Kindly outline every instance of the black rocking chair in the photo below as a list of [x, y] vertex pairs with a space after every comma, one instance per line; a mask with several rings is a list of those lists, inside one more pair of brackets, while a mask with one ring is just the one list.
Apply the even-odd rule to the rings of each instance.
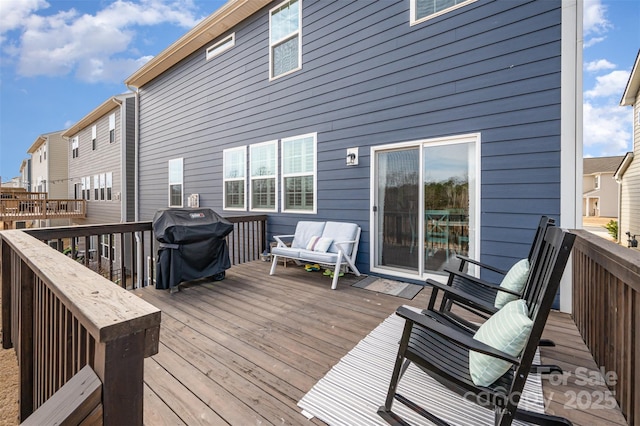
[[[514, 418], [538, 424], [557, 425], [571, 425], [565, 418], [518, 409], [518, 405], [523, 388], [532, 366], [533, 359], [576, 236], [551, 226], [547, 231], [533, 262], [526, 286], [528, 299], [532, 301], [528, 309], [533, 325], [520, 356], [512, 356], [474, 339], [472, 331], [454, 324], [440, 321], [427, 313], [420, 313], [404, 307], [399, 308], [395, 313], [406, 320], [385, 403], [378, 411], [379, 415], [391, 425], [409, 424], [392, 411], [393, 401], [397, 400], [438, 425], [447, 425], [448, 423], [429, 412], [427, 408], [418, 406], [407, 397], [396, 393], [398, 383], [409, 364], [413, 362], [433, 378], [455, 392], [480, 405], [493, 409], [495, 416], [495, 425], [510, 425]], [[478, 386], [472, 380], [469, 364], [469, 351], [474, 351], [509, 362], [512, 366], [506, 373], [488, 386]], [[460, 303], [466, 302], [451, 292], [449, 297]]]

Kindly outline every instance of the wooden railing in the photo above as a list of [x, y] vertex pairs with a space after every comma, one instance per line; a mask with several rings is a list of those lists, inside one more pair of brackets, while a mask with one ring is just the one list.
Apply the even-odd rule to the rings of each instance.
[[20, 401], [19, 418], [23, 422], [87, 365], [93, 369], [102, 383], [102, 398], [99, 414], [104, 425], [143, 424], [143, 359], [158, 352], [160, 320], [160, 311], [141, 299], [80, 265], [72, 259], [54, 250], [22, 231], [0, 231], [3, 349], [14, 347], [18, 358], [20, 381], [19, 397]]
[[[141, 222], [32, 229], [24, 230], [38, 239], [56, 247], [60, 251], [68, 252], [69, 256], [125, 288], [144, 286], [154, 282], [155, 272], [154, 260], [158, 244], [152, 234], [152, 221]], [[259, 259], [262, 252], [266, 249], [267, 215], [250, 216], [226, 217], [225, 219], [234, 224], [234, 231], [226, 237], [229, 249], [230, 260], [232, 265], [244, 263]]]
[[45, 219], [66, 218], [82, 218], [86, 216], [86, 201], [77, 199], [57, 199], [35, 198], [15, 198], [11, 199], [0, 199], [0, 221], [15, 221]]
[[[153, 283], [153, 262], [149, 262], [149, 267], [139, 267], [141, 258], [153, 259], [157, 243], [152, 236], [152, 222], [129, 223], [7, 231], [0, 232], [0, 274], [2, 285], [2, 310], [3, 348], [15, 347], [20, 369], [20, 422], [24, 420], [38, 408], [50, 409], [46, 403], [69, 388], [63, 386], [85, 373], [87, 364], [94, 370], [102, 383], [102, 404], [92, 412], [90, 419], [101, 418], [105, 424], [142, 424], [143, 384], [143, 358], [157, 353], [161, 312], [124, 289], [134, 287], [136, 281], [146, 285]], [[232, 265], [257, 260], [266, 246], [266, 215], [225, 218], [234, 224], [234, 231], [227, 237]], [[108, 253], [111, 257], [117, 247], [120, 252], [116, 265], [102, 255]], [[117, 286], [105, 278], [121, 276]], [[38, 410], [36, 419], [49, 418]], [[103, 278], [88, 268], [102, 272]], [[92, 256], [91, 251], [96, 243], [98, 247]], [[91, 404], [95, 403], [95, 393], [92, 394]]]
[[629, 424], [635, 424], [640, 418], [640, 252], [620, 246], [583, 230], [578, 230], [573, 252], [573, 317], [577, 327], [590, 350], [598, 366], [604, 371], [604, 380], [612, 392]]

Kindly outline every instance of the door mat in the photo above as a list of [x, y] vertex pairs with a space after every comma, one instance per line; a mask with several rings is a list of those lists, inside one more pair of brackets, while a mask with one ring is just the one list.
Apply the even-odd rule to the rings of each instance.
[[411, 300], [425, 287], [419, 285], [401, 282], [383, 278], [372, 276], [370, 276], [351, 285], [354, 287], [362, 288], [367, 290], [389, 295], [395, 296]]

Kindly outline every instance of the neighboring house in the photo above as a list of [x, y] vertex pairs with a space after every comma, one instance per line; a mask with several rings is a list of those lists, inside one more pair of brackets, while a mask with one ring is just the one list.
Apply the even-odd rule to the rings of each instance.
[[[29, 182], [31, 182], [31, 191], [36, 192], [47, 193], [46, 197], [52, 199], [67, 199], [68, 165], [67, 154], [68, 156], [68, 148], [62, 137], [63, 130], [40, 135], [26, 152], [30, 154], [31, 172]], [[37, 221], [38, 227], [59, 226], [69, 225], [69, 219], [42, 219]]]
[[[64, 144], [68, 147], [69, 181], [67, 188], [69, 198], [86, 199], [87, 211], [86, 218], [73, 220], [75, 225], [116, 223], [132, 221], [134, 217], [135, 177], [135, 147], [134, 143], [135, 121], [135, 102], [133, 93], [112, 96], [65, 131], [62, 135], [65, 139]], [[118, 241], [112, 241], [118, 249], [109, 250], [109, 235], [104, 235], [97, 241], [92, 241], [89, 250], [115, 262], [120, 258], [120, 245]], [[85, 249], [81, 242], [81, 249]]]
[[[581, 37], [582, 1], [478, 1], [444, 2], [408, 0], [378, 2], [302, 0], [231, 0], [124, 81], [136, 90], [139, 118], [139, 179], [138, 220], [150, 220], [159, 208], [186, 206], [190, 194], [198, 194], [201, 206], [210, 207], [224, 215], [267, 214], [269, 235], [292, 234], [298, 220], [336, 220], [356, 222], [364, 228], [356, 265], [363, 272], [421, 281], [440, 272], [459, 251], [505, 267], [526, 256], [541, 214], [553, 215], [563, 227], [575, 227], [580, 216], [582, 140], [575, 131], [581, 122]], [[443, 228], [445, 236], [429, 239]], [[433, 210], [443, 212], [436, 220]]]
[[7, 181], [3, 182], [0, 183], [0, 187], [13, 188], [20, 188], [22, 187], [21, 182], [21, 178], [19, 176], [11, 178]]
[[584, 158], [583, 163], [583, 216], [590, 216], [618, 218], [619, 196], [619, 187], [613, 176], [624, 156], [612, 156], [610, 157]]
[[631, 236], [636, 235], [636, 240], [640, 238], [640, 68], [640, 50], [637, 56], [628, 82], [621, 100], [620, 106], [633, 106], [633, 151], [626, 154], [615, 174], [615, 178], [620, 184], [620, 205], [619, 228], [619, 239], [622, 244], [626, 244], [629, 237], [626, 232]]
[[31, 192], [31, 158], [25, 159], [21, 162], [20, 171], [21, 185], [27, 192]]

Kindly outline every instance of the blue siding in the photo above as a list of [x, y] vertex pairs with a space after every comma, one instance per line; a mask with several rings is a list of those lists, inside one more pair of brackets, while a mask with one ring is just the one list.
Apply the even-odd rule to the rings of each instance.
[[[290, 233], [299, 219], [358, 221], [364, 230], [357, 263], [365, 273], [369, 270], [370, 146], [475, 132], [481, 132], [482, 259], [508, 267], [517, 257], [525, 257], [540, 214], [560, 215], [560, 1], [479, 1], [418, 25], [409, 26], [409, 0], [389, 1], [303, 0], [302, 70], [270, 82], [268, 78], [268, 10], [275, 2], [235, 27], [236, 46], [207, 62], [204, 47], [140, 89], [140, 219], [149, 220], [157, 209], [167, 206], [167, 160], [184, 156], [184, 194], [199, 193], [202, 205], [230, 215], [222, 210], [222, 149], [314, 132], [318, 134], [318, 215], [269, 214], [269, 234]], [[347, 147], [359, 147], [360, 163], [357, 167], [344, 166]]]

